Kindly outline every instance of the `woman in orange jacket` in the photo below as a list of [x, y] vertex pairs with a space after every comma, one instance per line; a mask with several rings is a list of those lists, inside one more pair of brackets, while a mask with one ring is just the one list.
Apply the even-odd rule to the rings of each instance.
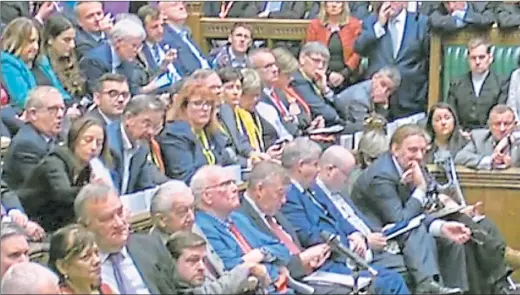
[[307, 29], [306, 42], [317, 41], [327, 45], [330, 51], [330, 56], [328, 76], [329, 85], [337, 91], [341, 90], [356, 82], [358, 68], [361, 58], [358, 54], [354, 52], [354, 44], [357, 38], [361, 33], [362, 29], [362, 25], [361, 21], [351, 16], [348, 6], [345, 2], [335, 1], [322, 2], [318, 18], [312, 20]]

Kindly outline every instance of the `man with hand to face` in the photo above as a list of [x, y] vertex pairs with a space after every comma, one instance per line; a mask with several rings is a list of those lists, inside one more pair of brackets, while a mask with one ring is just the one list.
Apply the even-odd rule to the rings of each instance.
[[75, 50], [79, 60], [87, 54], [92, 49], [106, 42], [107, 36], [113, 26], [113, 19], [110, 13], [105, 14], [103, 10], [103, 4], [98, 1], [79, 1], [74, 7], [75, 12], [78, 25], [78, 29], [75, 38], [76, 47]]
[[247, 52], [252, 44], [252, 29], [249, 25], [241, 23], [236, 23], [231, 30], [228, 40], [229, 44], [219, 48], [216, 52], [210, 53], [210, 57], [213, 57], [211, 62], [213, 67], [218, 69], [227, 67], [240, 68], [247, 68]]

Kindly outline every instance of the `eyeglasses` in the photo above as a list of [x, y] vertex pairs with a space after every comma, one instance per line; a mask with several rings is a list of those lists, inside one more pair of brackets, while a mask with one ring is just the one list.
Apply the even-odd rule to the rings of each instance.
[[236, 185], [236, 181], [234, 179], [230, 179], [214, 185], [208, 186], [205, 188], [206, 190], [210, 189], [219, 188], [228, 188], [234, 185]]
[[195, 101], [189, 101], [188, 104], [190, 104], [196, 108], [199, 109], [201, 109], [205, 107], [208, 108], [213, 107], [213, 102], [204, 100], [199, 100]]
[[128, 99], [130, 96], [130, 92], [126, 91], [120, 92], [116, 90], [110, 90], [101, 92], [103, 94], [109, 94], [107, 95], [111, 98], [117, 98], [121, 96], [125, 99]]
[[328, 61], [327, 60], [323, 58], [315, 57], [308, 55], [307, 57], [315, 64], [319, 66], [321, 66], [325, 67], [328, 63]]
[[267, 70], [273, 68], [277, 66], [278, 65], [274, 62], [270, 63], [269, 63], [261, 67], [261, 69]]
[[156, 133], [162, 129], [163, 125], [163, 121], [156, 123], [158, 122], [153, 122], [150, 120], [147, 119], [140, 122], [141, 127], [145, 129], [150, 129]]
[[39, 109], [42, 110], [46, 111], [49, 115], [54, 116], [56, 116], [59, 112], [64, 113], [65, 111], [65, 106], [61, 105], [57, 105], [53, 106], [50, 106]]

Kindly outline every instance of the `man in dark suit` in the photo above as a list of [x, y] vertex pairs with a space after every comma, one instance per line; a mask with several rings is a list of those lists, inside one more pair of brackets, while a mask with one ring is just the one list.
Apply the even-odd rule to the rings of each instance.
[[175, 63], [175, 66], [183, 77], [189, 75], [197, 69], [202, 68], [207, 69], [211, 68], [210, 64], [202, 52], [200, 48], [196, 43], [189, 35], [188, 28], [184, 25], [188, 16], [184, 2], [178, 1], [162, 1], [158, 3], [158, 7], [166, 17], [166, 23], [164, 26], [165, 34], [162, 42], [163, 46], [166, 45], [177, 50], [178, 57]]
[[415, 287], [415, 293], [421, 294], [434, 292], [444, 294], [455, 292], [460, 292], [460, 290], [443, 287], [440, 283], [440, 273], [437, 261], [437, 250], [434, 237], [427, 233], [426, 227], [422, 225], [408, 233], [393, 240], [388, 240], [382, 232], [383, 228], [372, 225], [363, 213], [358, 210], [348, 195], [342, 193], [347, 182], [350, 174], [356, 165], [356, 160], [350, 151], [340, 146], [334, 146], [327, 149], [320, 158], [320, 171], [314, 188], [316, 192], [316, 201], [322, 205], [332, 215], [335, 220], [345, 219], [349, 222], [366, 237], [369, 248], [373, 254], [375, 264], [379, 264], [390, 268], [395, 262], [403, 259], [410, 276], [410, 281]]
[[[503, 261], [504, 246], [497, 240], [491, 237], [485, 229], [464, 214], [456, 214], [443, 220], [434, 218], [428, 213], [434, 200], [429, 191], [424, 170], [421, 166], [429, 137], [419, 125], [403, 125], [396, 130], [391, 139], [389, 152], [382, 155], [365, 170], [355, 183], [352, 192], [352, 198], [358, 207], [374, 225], [381, 227], [387, 224], [406, 221], [421, 214], [425, 214], [424, 224], [430, 233], [436, 236], [440, 253], [439, 258], [440, 269], [446, 285], [458, 287], [471, 293], [501, 293], [507, 286], [506, 279], [509, 272]], [[451, 242], [464, 246], [461, 253], [461, 248]]]
[[14, 190], [18, 189], [39, 162], [57, 143], [57, 138], [61, 131], [65, 112], [65, 105], [62, 97], [58, 90], [49, 86], [40, 86], [30, 91], [26, 104], [25, 115], [26, 123], [12, 139], [8, 150], [5, 156], [4, 171], [5, 181], [9, 187]]
[[93, 102], [96, 107], [87, 113], [87, 115], [97, 118], [100, 122], [104, 122], [106, 126], [114, 122], [119, 122], [126, 106], [131, 96], [126, 77], [120, 74], [106, 73], [98, 79], [96, 87], [93, 96]]
[[[2, 11], [0, 18], [1, 23], [6, 25], [14, 19], [20, 17], [24, 17], [31, 18], [33, 15], [37, 25], [42, 26], [49, 16], [51, 16], [55, 9], [54, 4], [50, 1], [46, 1], [37, 7], [34, 4], [32, 7], [30, 1], [2, 1], [0, 4], [0, 11]], [[33, 3], [37, 1], [32, 1]]]
[[151, 138], [155, 137], [157, 133], [162, 127], [162, 122], [165, 110], [164, 104], [158, 99], [152, 96], [143, 95], [139, 95], [132, 98], [126, 107], [120, 124], [116, 123], [109, 126], [107, 132], [109, 143], [110, 151], [113, 158], [113, 173], [114, 183], [116, 187], [121, 194], [125, 194], [132, 193], [155, 186], [168, 180], [168, 178], [158, 171], [148, 159], [149, 147], [142, 142], [149, 142]]
[[88, 184], [82, 188], [75, 200], [74, 209], [78, 222], [94, 233], [100, 251], [101, 261], [101, 273], [102, 281], [119, 294], [175, 294], [174, 261], [160, 240], [146, 235], [130, 234], [128, 217], [118, 195], [110, 186], [103, 184]]
[[486, 30], [492, 26], [496, 19], [494, 9], [495, 2], [487, 1], [476, 2], [472, 1], [442, 1], [435, 6], [429, 17], [431, 28], [442, 33], [446, 33], [453, 32], [460, 29], [466, 28], [470, 28]]
[[427, 17], [419, 14], [407, 12], [405, 6], [407, 2], [400, 2], [384, 2], [378, 12], [367, 17], [363, 23], [363, 31], [355, 43], [355, 50], [364, 57], [368, 57], [369, 63], [366, 73], [366, 78], [370, 77], [381, 68], [387, 66], [395, 66], [400, 72], [403, 82], [390, 100], [388, 121], [426, 111], [428, 84], [428, 67], [429, 45], [428, 22]]
[[471, 70], [463, 76], [452, 81], [449, 88], [447, 101], [452, 105], [458, 117], [461, 127], [467, 130], [486, 127], [487, 122], [491, 108], [498, 104], [505, 104], [508, 96], [509, 80], [501, 77], [490, 68], [493, 61], [493, 56], [491, 52], [491, 45], [488, 40], [481, 37], [474, 37], [468, 43], [468, 62]]
[[74, 10], [77, 22], [77, 29], [75, 39], [75, 49], [79, 61], [84, 57], [93, 49], [106, 42], [108, 37], [107, 35], [112, 28], [112, 20], [110, 14], [105, 15], [102, 2], [97, 1], [81, 1], [74, 5]]
[[[370, 258], [367, 254], [367, 246], [365, 238], [350, 222], [344, 219], [336, 219], [316, 201], [315, 192], [310, 190], [315, 181], [318, 171], [318, 163], [321, 152], [321, 146], [307, 138], [298, 138], [285, 145], [281, 160], [283, 167], [287, 170], [292, 182], [287, 193], [287, 200], [281, 207], [281, 211], [293, 226], [301, 243], [306, 248], [323, 242], [321, 233], [325, 231], [337, 235], [341, 243], [350, 248], [362, 259]], [[384, 294], [393, 293], [408, 292], [406, 285], [402, 277], [398, 273], [376, 265], [380, 272], [375, 281], [375, 292]], [[334, 258], [340, 261], [345, 258], [338, 252]], [[361, 276], [368, 276], [367, 271], [360, 271]]]
[[132, 94], [137, 94], [145, 91], [153, 85], [147, 85], [149, 82], [144, 72], [136, 63], [136, 57], [142, 46], [142, 43], [145, 39], [146, 33], [142, 25], [131, 19], [122, 19], [115, 24], [111, 31], [111, 42], [103, 44], [89, 51], [87, 55], [80, 61], [80, 67], [86, 76], [89, 93], [93, 93], [96, 87], [97, 80], [105, 73], [117, 73], [126, 77]]
[[508, 3], [497, 3], [495, 10], [498, 26], [502, 29], [516, 29], [520, 28], [520, 2], [516, 1], [512, 1]]

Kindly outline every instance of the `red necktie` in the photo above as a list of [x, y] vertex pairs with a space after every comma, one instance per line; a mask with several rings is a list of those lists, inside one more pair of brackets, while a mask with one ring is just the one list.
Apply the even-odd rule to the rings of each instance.
[[274, 103], [275, 103], [276, 107], [280, 112], [281, 116], [284, 117], [286, 116], [286, 112], [284, 107], [281, 101], [274, 90], [274, 88], [270, 96]]
[[245, 238], [242, 235], [236, 226], [232, 223], [229, 224], [229, 229], [231, 233], [235, 238], [240, 247], [245, 254], [246, 254], [252, 250], [251, 246], [249, 244]]
[[296, 255], [300, 253], [301, 251], [297, 244], [295, 244], [293, 240], [290, 238], [289, 234], [285, 232], [281, 226], [277, 223], [274, 217], [270, 216], [266, 216], [266, 219], [273, 232], [282, 243], [288, 248], [291, 255]]

